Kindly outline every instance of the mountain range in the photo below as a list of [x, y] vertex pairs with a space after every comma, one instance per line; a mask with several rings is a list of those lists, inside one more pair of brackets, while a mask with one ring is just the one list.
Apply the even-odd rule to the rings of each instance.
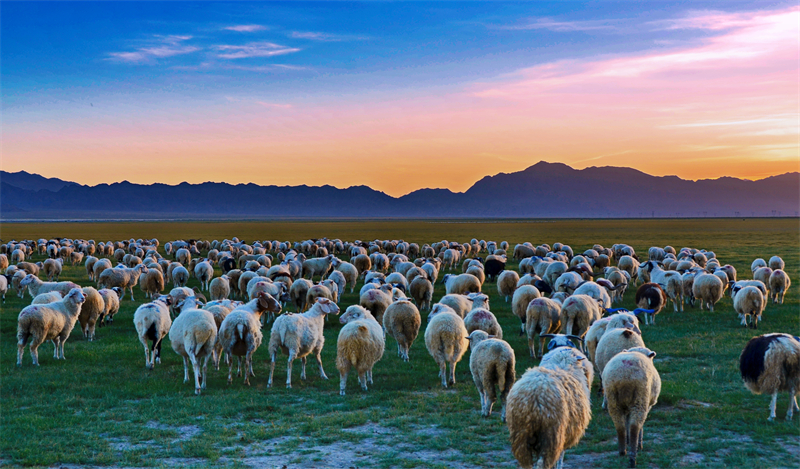
[[799, 216], [800, 208], [800, 173], [792, 172], [755, 181], [727, 177], [694, 181], [671, 176], [653, 176], [631, 168], [617, 167], [593, 167], [577, 170], [561, 163], [548, 163], [542, 161], [522, 171], [484, 177], [462, 194], [443, 189], [420, 189], [397, 199], [363, 185], [340, 189], [330, 186], [261, 186], [254, 184], [201, 183], [159, 184], [144, 185], [127, 182], [89, 186], [21, 171], [14, 173], [0, 171], [0, 220], [158, 219], [383, 218], [565, 218]]

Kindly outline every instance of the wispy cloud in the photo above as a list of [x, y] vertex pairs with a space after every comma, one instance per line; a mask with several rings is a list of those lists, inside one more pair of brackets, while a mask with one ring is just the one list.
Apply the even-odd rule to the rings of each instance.
[[744, 13], [730, 13], [718, 11], [691, 11], [685, 17], [667, 19], [648, 22], [645, 24], [652, 27], [656, 30], [672, 30], [695, 29], [701, 29], [717, 31], [740, 27], [746, 27], [753, 22], [752, 14]]
[[153, 62], [157, 59], [192, 53], [201, 50], [200, 47], [181, 44], [193, 38], [192, 36], [180, 35], [155, 35], [155, 43], [144, 47], [139, 47], [135, 51], [115, 52], [109, 53], [109, 59], [119, 61], [131, 63], [144, 63]]
[[290, 109], [294, 107], [292, 104], [285, 104], [273, 103], [261, 101], [257, 101], [257, 105], [258, 104], [265, 107], [272, 108], [286, 109]]
[[268, 57], [293, 53], [300, 51], [302, 49], [288, 47], [268, 42], [252, 42], [244, 45], [218, 45], [213, 48], [219, 52], [217, 55], [219, 58], [230, 59], [235, 59], [259, 57]]
[[616, 29], [615, 25], [611, 24], [610, 20], [571, 21], [558, 21], [551, 18], [531, 18], [520, 24], [499, 26], [499, 29], [510, 30], [538, 30], [543, 29], [558, 32], [573, 32], [580, 31], [603, 30]]
[[253, 32], [265, 30], [267, 29], [265, 26], [253, 24], [247, 25], [241, 25], [229, 26], [222, 29], [227, 30], [239, 32]]
[[294, 31], [290, 33], [289, 37], [297, 39], [303, 39], [326, 42], [332, 42], [356, 40], [363, 40], [367, 38], [359, 36], [340, 35], [320, 32], [306, 32]]

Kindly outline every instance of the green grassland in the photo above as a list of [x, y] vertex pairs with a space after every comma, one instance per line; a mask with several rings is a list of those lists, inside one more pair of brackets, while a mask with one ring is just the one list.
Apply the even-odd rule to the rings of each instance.
[[[374, 369], [374, 385], [363, 393], [352, 374], [345, 397], [338, 395], [338, 374], [335, 367], [335, 345], [340, 325], [334, 317], [326, 325], [323, 362], [330, 381], [321, 380], [315, 366], [309, 366], [307, 381], [299, 380], [299, 362], [295, 363], [292, 389], [265, 387], [268, 373], [266, 343], [255, 353], [253, 386], [247, 387], [238, 379], [228, 386], [224, 371], [210, 371], [207, 391], [195, 397], [192, 383], [183, 384], [182, 360], [165, 344], [162, 363], [149, 372], [131, 318], [145, 296], [136, 288], [136, 302], [126, 297], [113, 326], [98, 329], [95, 342], [86, 342], [77, 328], [65, 347], [66, 361], [54, 361], [49, 343], [40, 348], [40, 368], [32, 367], [27, 348], [21, 369], [16, 367], [16, 317], [31, 298], [20, 299], [10, 292], [0, 311], [0, 466], [51, 466], [182, 467], [186, 466], [321, 467], [516, 467], [497, 405], [491, 419], [481, 418], [479, 398], [469, 373], [468, 354], [456, 369], [456, 386], [442, 390], [435, 363], [425, 348], [422, 333], [411, 349], [409, 364], [398, 359], [394, 339], [387, 338], [386, 354]], [[606, 220], [459, 222], [430, 221], [98, 223], [2, 224], [1, 239], [76, 237], [101, 241], [146, 237], [167, 240], [192, 238], [217, 239], [236, 236], [247, 241], [270, 239], [293, 240], [324, 236], [346, 240], [397, 239], [422, 243], [445, 239], [466, 242], [471, 238], [552, 244], [558, 241], [571, 245], [577, 254], [596, 244], [630, 243], [642, 255], [652, 245], [712, 249], [721, 261], [735, 266], [741, 278], [751, 278], [749, 266], [755, 257], [783, 256], [793, 284], [783, 305], [769, 304], [757, 331], [741, 327], [727, 295], [714, 313], [691, 308], [675, 314], [670, 306], [658, 316], [656, 325], [642, 326], [645, 343], [658, 353], [655, 363], [663, 381], [662, 393], [645, 426], [644, 450], [639, 457], [639, 467], [800, 467], [800, 415], [786, 423], [787, 394], [779, 396], [776, 422], [767, 422], [769, 396], [754, 396], [741, 385], [737, 359], [746, 341], [758, 334], [778, 331], [800, 335], [800, 224], [797, 219], [731, 219], [723, 220]], [[566, 453], [565, 467], [627, 468], [627, 459], [616, 455], [616, 436], [609, 415], [601, 409], [596, 380], [593, 390], [593, 420], [579, 445]], [[539, 362], [529, 357], [526, 339], [517, 335], [519, 323], [492, 282], [483, 287], [517, 357], [517, 376]], [[92, 286], [82, 266], [65, 268], [61, 279]], [[275, 383], [283, 383], [286, 371], [285, 358], [276, 365]], [[339, 302], [342, 309], [357, 302], [358, 288]], [[622, 306], [634, 307], [631, 287]], [[444, 294], [443, 285], [436, 285], [435, 301]]]

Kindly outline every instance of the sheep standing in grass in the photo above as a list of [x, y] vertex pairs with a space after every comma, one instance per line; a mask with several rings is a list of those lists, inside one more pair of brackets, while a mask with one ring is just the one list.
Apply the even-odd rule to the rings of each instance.
[[[134, 313], [133, 321], [138, 337], [144, 348], [146, 361], [145, 362], [146, 367], [152, 370], [154, 367], [154, 363], [161, 363], [160, 357], [162, 340], [169, 333], [172, 322], [170, 318], [169, 306], [171, 303], [171, 298], [167, 296], [162, 296], [152, 302], [140, 305]], [[148, 346], [148, 340], [152, 343]]]
[[552, 334], [557, 332], [561, 326], [560, 316], [561, 314], [561, 303], [548, 298], [540, 297], [530, 301], [526, 310], [526, 320], [524, 323], [528, 339], [528, 345], [531, 357], [536, 359], [536, 345], [539, 349], [539, 355], [543, 355], [544, 341], [542, 334]]
[[62, 258], [56, 259], [46, 259], [43, 264], [42, 270], [45, 274], [47, 278], [48, 282], [57, 281], [62, 271]]
[[201, 285], [201, 289], [208, 291], [209, 289], [210, 283], [214, 277], [214, 271], [213, 267], [209, 261], [205, 259], [201, 259], [194, 267], [194, 273], [195, 277], [199, 280]]
[[[183, 358], [184, 368], [184, 383], [189, 382], [189, 362], [191, 362], [195, 380], [195, 394], [200, 395], [202, 389], [206, 389], [207, 379], [207, 361], [212, 357], [217, 334], [217, 328], [213, 316], [210, 312], [199, 309], [189, 309], [182, 311], [173, 323], [169, 331], [171, 345], [174, 351]], [[200, 364], [202, 360], [202, 384], [200, 379], [201, 373]]]
[[173, 284], [177, 287], [184, 287], [188, 283], [189, 277], [189, 271], [182, 265], [177, 265], [172, 269], [171, 274]]
[[18, 341], [17, 366], [21, 366], [24, 347], [30, 338], [30, 352], [34, 365], [39, 366], [38, 357], [38, 347], [46, 340], [54, 341], [55, 346], [54, 359], [65, 359], [63, 347], [71, 332], [78, 318], [85, 296], [80, 288], [73, 288], [62, 300], [44, 305], [30, 305], [22, 309], [18, 317], [17, 337]]
[[464, 273], [458, 275], [448, 274], [443, 277], [443, 281], [445, 284], [447, 294], [467, 294], [473, 292], [478, 294], [481, 290], [481, 284], [479, 279], [473, 275]]
[[346, 284], [350, 286], [350, 293], [352, 294], [356, 285], [359, 274], [358, 270], [353, 264], [335, 259], [333, 262], [337, 271], [341, 272], [344, 276], [346, 280]]
[[508, 270], [504, 270], [499, 276], [497, 280], [497, 287], [498, 293], [501, 297], [505, 297], [505, 301], [508, 302], [512, 294], [513, 295], [519, 280], [519, 276], [516, 271]]
[[488, 296], [481, 293], [479, 294], [471, 294], [469, 295], [473, 302], [473, 309], [468, 313], [464, 319], [464, 324], [468, 333], [478, 330], [482, 330], [493, 336], [502, 339], [503, 335], [502, 329], [495, 315], [489, 311]]
[[711, 274], [702, 274], [695, 277], [692, 286], [692, 293], [694, 298], [700, 301], [700, 307], [702, 311], [704, 305], [706, 305], [709, 311], [713, 312], [715, 304], [721, 300], [723, 295], [725, 285], [718, 276]]
[[733, 299], [733, 305], [735, 309], [742, 321], [743, 326], [748, 326], [748, 318], [752, 316], [751, 327], [757, 329], [760, 318], [766, 306], [766, 298], [761, 290], [755, 286], [746, 286], [735, 293]]
[[772, 297], [773, 303], [778, 303], [783, 304], [785, 294], [791, 284], [790, 278], [782, 269], [778, 269], [773, 271], [769, 278], [769, 290]]
[[657, 401], [661, 388], [660, 376], [653, 363], [656, 353], [646, 348], [637, 347], [620, 352], [608, 362], [602, 374], [602, 378], [605, 388], [604, 394], [607, 399], [607, 408], [617, 431], [619, 455], [629, 455], [630, 467], [636, 467], [637, 451], [643, 447], [643, 427], [649, 413]]
[[596, 363], [595, 354], [598, 343], [606, 331], [619, 328], [632, 330], [638, 334], [641, 334], [638, 318], [635, 314], [625, 311], [620, 312], [598, 320], [591, 326], [585, 337], [585, 343], [587, 350], [587, 356], [592, 363]]
[[421, 275], [414, 278], [409, 285], [409, 293], [411, 297], [419, 307], [419, 310], [430, 310], [432, 303], [432, 299], [434, 291], [434, 287], [430, 280]]
[[307, 355], [313, 354], [317, 360], [322, 378], [327, 379], [322, 363], [321, 354], [325, 339], [323, 332], [325, 318], [327, 314], [338, 314], [339, 308], [336, 304], [325, 298], [318, 298], [316, 303], [305, 313], [278, 316], [273, 324], [269, 344], [269, 352], [271, 359], [268, 387], [272, 387], [274, 370], [278, 352], [281, 351], [288, 355], [286, 387], [291, 389], [291, 379], [292, 363], [296, 358], [300, 358], [302, 364], [301, 379], [306, 379], [305, 367]]
[[340, 318], [340, 322], [344, 325], [338, 334], [336, 365], [340, 373], [340, 395], [345, 396], [346, 384], [350, 369], [354, 367], [358, 375], [358, 380], [363, 390], [367, 391], [367, 384], [373, 384], [372, 371], [375, 364], [383, 355], [385, 347], [384, 333], [380, 325], [366, 308], [356, 305], [351, 305]]
[[337, 298], [341, 299], [344, 293], [345, 288], [347, 284], [346, 278], [342, 272], [338, 270], [333, 270], [330, 274], [327, 279], [332, 281], [336, 284], [337, 288]]
[[[427, 349], [440, 368], [439, 375], [445, 388], [450, 384], [455, 384], [455, 366], [461, 359], [468, 348], [469, 342], [467, 338], [468, 334], [462, 318], [449, 306], [439, 303], [434, 306], [428, 318], [428, 323], [424, 336]], [[447, 369], [448, 363], [450, 368], [449, 375]]]
[[360, 297], [360, 305], [368, 309], [378, 322], [382, 323], [384, 313], [393, 300], [392, 297], [392, 285], [384, 285], [379, 288], [365, 291]]
[[740, 372], [746, 388], [755, 394], [772, 394], [769, 421], [775, 420], [776, 413], [777, 396], [779, 392], [789, 392], [790, 398], [786, 419], [791, 421], [794, 410], [800, 410], [797, 403], [797, 396], [800, 392], [800, 338], [780, 333], [774, 333], [755, 337], [749, 340], [740, 356]]
[[405, 361], [409, 361], [409, 350], [418, 335], [421, 324], [421, 317], [419, 311], [415, 305], [407, 300], [399, 300], [392, 303], [386, 310], [383, 317], [383, 327], [387, 334], [391, 336], [397, 341], [398, 349], [398, 356]]
[[[472, 310], [473, 304], [472, 300], [467, 296], [459, 294], [450, 294], [442, 297], [438, 303], [445, 305], [453, 309], [462, 319]], [[428, 320], [430, 320], [430, 316], [429, 314]]]
[[785, 263], [781, 257], [777, 256], [773, 256], [769, 259], [769, 263], [768, 265], [773, 271], [776, 270], [784, 270], [785, 268]]
[[224, 275], [214, 278], [209, 285], [209, 296], [211, 300], [222, 300], [226, 299], [230, 296], [231, 290], [229, 279], [228, 275]]
[[[623, 328], [617, 328], [613, 329], [607, 329], [599, 340], [595, 352], [595, 360], [594, 364], [601, 377], [608, 362], [617, 354], [627, 349], [631, 349], [637, 347], [645, 347], [641, 334], [631, 329]], [[606, 408], [607, 400], [605, 396], [601, 407]]]
[[600, 306], [594, 298], [582, 294], [571, 296], [564, 301], [561, 308], [561, 332], [568, 335], [573, 335], [583, 338], [592, 324], [603, 316]]
[[4, 275], [0, 275], [0, 294], [2, 297], [2, 302], [5, 303], [5, 296], [8, 290], [9, 286], [8, 278]]
[[84, 287], [82, 290], [86, 298], [81, 310], [79, 317], [79, 321], [84, 338], [93, 341], [95, 337], [95, 327], [98, 319], [102, 317], [105, 311], [105, 302], [102, 296], [94, 287]]
[[105, 288], [120, 287], [122, 294], [119, 300], [123, 300], [126, 289], [130, 291], [131, 300], [134, 300], [133, 293], [133, 288], [137, 285], [139, 278], [139, 274], [148, 270], [144, 264], [140, 264], [132, 268], [120, 267], [104, 270], [100, 275], [98, 279], [98, 288]]
[[512, 301], [512, 311], [516, 317], [520, 318], [521, 326], [521, 334], [524, 334], [526, 329], [527, 313], [528, 306], [532, 300], [541, 297], [539, 290], [535, 287], [531, 285], [524, 285], [517, 287], [513, 294]]
[[[591, 369], [581, 365], [587, 359], [575, 349], [568, 347], [559, 347], [546, 354], [539, 366], [528, 370], [513, 386], [507, 398], [506, 419], [510, 434], [512, 452], [522, 468], [529, 469], [536, 465], [545, 469], [561, 467], [565, 450], [577, 445], [584, 434], [591, 419], [590, 386], [592, 375]], [[541, 458], [541, 465], [537, 464]]]
[[[25, 285], [22, 284], [28, 274], [22, 270], [16, 270], [11, 275], [11, 283], [19, 298], [24, 298], [24, 294], [27, 288], [27, 284]], [[10, 266], [6, 275], [9, 275], [8, 271], [12, 268]]]
[[111, 261], [108, 259], [99, 259], [93, 264], [92, 269], [93, 274], [92, 276], [94, 281], [98, 283], [101, 273], [106, 270], [113, 268]]
[[93, 281], [94, 279], [94, 266], [95, 264], [98, 260], [98, 258], [93, 256], [88, 256], [85, 260], [85, 267], [88, 278]]
[[[239, 374], [244, 373], [244, 384], [249, 385], [249, 376], [255, 376], [252, 369], [252, 356], [260, 345], [263, 337], [261, 330], [260, 318], [265, 311], [279, 313], [281, 309], [278, 301], [265, 292], [261, 292], [254, 299], [243, 305], [236, 308], [225, 317], [219, 327], [219, 342], [226, 354], [230, 357], [229, 364], [228, 384], [232, 382], [233, 355], [237, 357], [237, 369]], [[244, 364], [242, 367], [242, 357], [244, 357]]]
[[[60, 292], [62, 296], [66, 296], [73, 288], [80, 288], [80, 286], [72, 282], [67, 281], [61, 282], [42, 282], [36, 275], [28, 274], [19, 282], [20, 287], [24, 289], [26, 286], [29, 294], [32, 298], [42, 293], [54, 291]], [[17, 271], [21, 273], [25, 271]]]
[[666, 294], [661, 286], [655, 283], [649, 282], [641, 285], [637, 290], [635, 297], [635, 302], [638, 307], [647, 311], [645, 317], [645, 324], [651, 323], [655, 325], [655, 315], [659, 313], [665, 306], [667, 302], [667, 298]]
[[475, 384], [481, 398], [482, 414], [485, 418], [491, 415], [493, 405], [497, 399], [497, 390], [499, 390], [500, 398], [503, 403], [501, 414], [502, 421], [506, 421], [506, 413], [505, 404], [507, 395], [516, 381], [515, 368], [515, 355], [513, 350], [507, 342], [492, 337], [484, 331], [475, 330], [469, 336], [471, 352], [470, 359], [470, 370]]
[[139, 275], [139, 282], [140, 290], [152, 299], [157, 298], [165, 288], [165, 284], [164, 277], [161, 271], [156, 269], [150, 269]]
[[102, 296], [104, 303], [104, 310], [101, 316], [98, 320], [100, 323], [101, 327], [107, 323], [113, 323], [113, 319], [119, 310], [120, 308], [119, 289], [116, 288], [112, 289], [102, 289], [97, 292]]

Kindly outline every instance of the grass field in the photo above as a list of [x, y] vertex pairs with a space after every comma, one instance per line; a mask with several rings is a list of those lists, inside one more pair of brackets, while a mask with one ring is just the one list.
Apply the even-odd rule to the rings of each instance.
[[[99, 329], [95, 342], [85, 342], [77, 329], [65, 346], [66, 361], [53, 361], [50, 344], [41, 347], [39, 368], [32, 367], [27, 348], [21, 369], [16, 367], [16, 314], [31, 301], [9, 294], [0, 312], [0, 436], [0, 464], [9, 466], [232, 467], [516, 467], [498, 411], [489, 420], [479, 417], [480, 402], [469, 372], [467, 355], [456, 369], [457, 386], [442, 390], [436, 365], [425, 349], [422, 332], [410, 351], [410, 363], [398, 359], [394, 340], [388, 337], [385, 356], [374, 368], [374, 386], [362, 393], [352, 375], [347, 396], [339, 396], [334, 350], [340, 324], [332, 318], [326, 326], [323, 362], [330, 381], [322, 380], [314, 367], [309, 366], [308, 381], [300, 381], [297, 362], [292, 389], [265, 387], [268, 373], [266, 342], [255, 354], [253, 386], [245, 387], [238, 378], [228, 386], [225, 373], [211, 370], [207, 392], [196, 398], [191, 384], [182, 384], [182, 361], [166, 344], [162, 363], [149, 372], [131, 320], [144, 295], [137, 289], [136, 302], [126, 298], [113, 326]], [[673, 314], [671, 306], [659, 315], [655, 326], [642, 326], [645, 343], [658, 353], [655, 362], [663, 383], [661, 395], [645, 426], [645, 447], [639, 458], [639, 467], [800, 467], [800, 416], [786, 423], [787, 394], [779, 396], [776, 422], [767, 422], [769, 396], [753, 396], [742, 386], [738, 371], [738, 355], [752, 336], [773, 331], [800, 335], [800, 224], [797, 219], [723, 220], [604, 220], [464, 222], [446, 223], [399, 221], [204, 223], [118, 223], [2, 224], [1, 239], [79, 237], [101, 241], [146, 237], [165, 241], [181, 238], [301, 239], [325, 236], [347, 240], [385, 238], [424, 243], [445, 239], [465, 242], [472, 238], [537, 243], [563, 241], [579, 253], [595, 244], [629, 243], [642, 255], [652, 245], [712, 249], [723, 263], [734, 264], [741, 278], [751, 278], [749, 266], [754, 258], [782, 255], [794, 284], [782, 305], [769, 304], [757, 332], [741, 327], [727, 295], [714, 313], [690, 309]], [[627, 458], [617, 456], [614, 426], [604, 410], [594, 382], [591, 425], [580, 444], [565, 455], [565, 467], [627, 468]], [[491, 282], [483, 287], [517, 357], [517, 376], [538, 363], [528, 356], [526, 339], [517, 335], [519, 323]], [[82, 266], [66, 269], [61, 279], [91, 285]], [[282, 384], [286, 371], [285, 359], [277, 364], [275, 381]], [[342, 310], [358, 301], [357, 294], [346, 294], [340, 303]], [[633, 308], [633, 288], [629, 291], [622, 306]], [[437, 285], [434, 301], [443, 295], [443, 286]]]

